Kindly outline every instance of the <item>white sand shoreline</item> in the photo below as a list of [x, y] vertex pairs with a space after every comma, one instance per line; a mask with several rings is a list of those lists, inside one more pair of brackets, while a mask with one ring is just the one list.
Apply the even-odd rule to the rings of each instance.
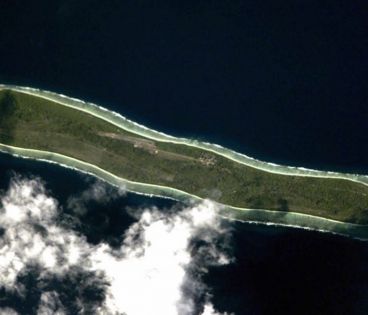
[[344, 179], [360, 183], [368, 186], [368, 175], [353, 174], [315, 170], [302, 167], [285, 166], [267, 162], [261, 161], [218, 145], [200, 141], [174, 137], [149, 128], [132, 121], [117, 113], [92, 103], [88, 103], [77, 99], [68, 97], [64, 95], [52, 92], [35, 89], [34, 88], [0, 84], [0, 89], [10, 89], [46, 99], [50, 100], [59, 104], [85, 112], [104, 120], [122, 129], [153, 140], [178, 144], [182, 144], [206, 150], [223, 156], [236, 162], [271, 173], [287, 175], [326, 178]]
[[[286, 175], [344, 179], [368, 185], [368, 175], [350, 174], [313, 170], [300, 167], [293, 167], [264, 162], [236, 152], [215, 144], [182, 138], [173, 137], [146, 127], [129, 120], [117, 113], [97, 105], [51, 92], [25, 87], [0, 84], [0, 89], [10, 89], [50, 100], [59, 104], [88, 113], [106, 121], [118, 127], [141, 136], [158, 141], [187, 145], [210, 151], [230, 159], [236, 162], [268, 172]], [[129, 181], [114, 175], [94, 165], [71, 158], [57, 153], [14, 147], [0, 144], [0, 151], [11, 154], [15, 156], [53, 163], [95, 176], [115, 186], [124, 186], [128, 191], [143, 195], [154, 196], [182, 201], [194, 200], [199, 201], [203, 198], [169, 187]], [[250, 209], [233, 207], [225, 205], [220, 205], [224, 210], [241, 211], [244, 218], [241, 222], [293, 227], [332, 233], [368, 240], [368, 225], [362, 225], [347, 223], [300, 213], [275, 211], [263, 209]], [[231, 219], [231, 215], [225, 215], [226, 218]]]
[[[252, 209], [240, 208], [219, 204], [220, 208], [222, 208], [221, 215], [227, 219], [256, 224], [292, 227], [336, 234], [347, 236], [367, 241], [368, 239], [368, 225], [362, 225], [342, 222], [301, 213], [276, 211], [263, 209]], [[82, 172], [96, 177], [112, 185], [119, 187], [124, 187], [127, 191], [152, 197], [158, 197], [171, 199], [181, 201], [199, 201], [204, 200], [199, 197], [174, 188], [163, 186], [135, 182], [124, 179], [108, 172], [94, 165], [57, 153], [31, 149], [27, 149], [1, 144], [0, 145], [0, 151], [18, 157], [26, 158], [55, 164]], [[232, 217], [235, 211], [242, 211], [242, 215], [244, 219], [240, 220]]]

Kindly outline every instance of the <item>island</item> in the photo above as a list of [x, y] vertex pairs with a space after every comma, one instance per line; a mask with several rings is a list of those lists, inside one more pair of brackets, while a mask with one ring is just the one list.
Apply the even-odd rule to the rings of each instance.
[[216, 145], [188, 139], [171, 137], [139, 125], [101, 107], [54, 93], [27, 88], [10, 86], [0, 86], [0, 150], [11, 154], [54, 162], [90, 173], [116, 185], [125, 184], [129, 190], [141, 193], [164, 196], [181, 200], [193, 200], [210, 199], [221, 205], [221, 214], [232, 219], [258, 222], [287, 224], [351, 235], [368, 239], [368, 176], [308, 170], [276, 165], [256, 160]]

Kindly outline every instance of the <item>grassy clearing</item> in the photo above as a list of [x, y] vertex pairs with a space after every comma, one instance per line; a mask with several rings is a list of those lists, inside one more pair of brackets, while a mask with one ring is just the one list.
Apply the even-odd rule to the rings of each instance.
[[173, 187], [201, 197], [208, 197], [223, 203], [238, 207], [300, 212], [351, 223], [368, 224], [368, 186], [343, 179], [332, 179], [273, 174], [237, 163], [214, 153], [184, 145], [156, 141], [128, 132], [89, 114], [34, 96], [3, 89], [0, 93], [0, 142], [15, 146], [56, 152], [94, 164], [118, 176], [135, 181]]

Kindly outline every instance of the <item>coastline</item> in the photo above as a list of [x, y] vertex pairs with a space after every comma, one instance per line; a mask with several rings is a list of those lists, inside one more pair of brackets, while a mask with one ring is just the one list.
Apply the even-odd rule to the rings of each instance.
[[[300, 167], [283, 166], [258, 160], [215, 144], [182, 138], [177, 138], [146, 127], [132, 121], [117, 113], [100, 106], [52, 92], [25, 87], [0, 84], [0, 90], [9, 89], [49, 100], [64, 106], [88, 113], [112, 124], [122, 129], [153, 140], [184, 145], [198, 148], [209, 151], [245, 165], [271, 173], [297, 176], [344, 179], [360, 183], [368, 186], [368, 175], [350, 174], [313, 170]], [[368, 225], [363, 225], [338, 221], [301, 213], [260, 209], [239, 208], [217, 203], [221, 210], [221, 215], [229, 219], [245, 222], [294, 227], [344, 235], [368, 241]], [[154, 196], [172, 199], [184, 202], [204, 200], [199, 197], [171, 187], [148, 184], [126, 180], [92, 164], [60, 154], [46, 151], [28, 149], [0, 144], [0, 151], [16, 156], [53, 163], [95, 176], [115, 186], [124, 186], [127, 191], [149, 196]]]
[[[220, 215], [226, 219], [249, 223], [279, 226], [284, 226], [304, 229], [330, 233], [346, 236], [365, 241], [368, 241], [368, 225], [362, 225], [342, 222], [315, 216], [293, 212], [286, 212], [261, 209], [250, 209], [233, 207], [217, 203], [220, 209]], [[55, 164], [82, 172], [96, 177], [112, 185], [120, 187], [125, 187], [127, 191], [152, 197], [153, 196], [172, 199], [184, 202], [198, 202], [204, 199], [180, 190], [169, 187], [142, 183], [130, 181], [114, 175], [96, 166], [61, 154], [50, 152], [16, 147], [0, 144], [0, 152], [6, 153], [18, 157], [31, 159]]]
[[110, 123], [120, 128], [144, 137], [158, 141], [185, 145], [194, 147], [209, 151], [241, 164], [271, 173], [287, 175], [323, 178], [335, 178], [348, 180], [360, 183], [368, 186], [368, 175], [353, 174], [314, 170], [301, 167], [286, 166], [259, 160], [223, 147], [219, 145], [183, 138], [174, 137], [139, 124], [130, 120], [118, 113], [109, 110], [98, 105], [52, 92], [26, 87], [0, 84], [0, 90], [5, 89], [9, 89], [49, 100], [57, 103], [61, 105], [85, 112]]

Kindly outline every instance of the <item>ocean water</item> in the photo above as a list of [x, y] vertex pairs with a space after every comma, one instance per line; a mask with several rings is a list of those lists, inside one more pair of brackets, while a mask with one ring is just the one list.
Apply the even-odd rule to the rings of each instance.
[[[368, 291], [368, 247], [367, 243], [335, 235], [292, 228], [276, 227], [243, 223], [232, 223], [229, 255], [235, 260], [227, 266], [209, 268], [209, 272], [204, 275], [203, 283], [209, 288], [215, 308], [219, 311], [233, 312], [238, 315], [257, 314], [365, 314], [368, 309], [367, 297]], [[117, 249], [121, 244], [124, 232], [136, 220], [131, 214], [133, 210], [156, 207], [164, 211], [176, 205], [174, 201], [163, 199], [146, 197], [130, 193], [105, 204], [89, 202], [88, 212], [78, 217], [77, 224], [66, 224], [75, 232], [85, 237], [90, 244], [105, 242]], [[8, 189], [9, 181], [17, 175], [28, 179], [38, 177], [44, 181], [48, 193], [59, 202], [59, 208], [63, 209], [59, 218], [60, 222], [71, 215], [76, 216], [68, 210], [68, 200], [71, 196], [80, 194], [95, 181], [92, 177], [56, 165], [11, 157], [5, 154], [0, 154], [0, 194]], [[21, 314], [35, 314], [44, 285], [40, 285], [37, 270], [30, 270], [17, 280], [27, 288], [26, 296], [12, 295], [0, 290], [1, 297], [0, 307], [13, 307]], [[70, 314], [77, 314], [77, 298], [83, 298], [91, 304], [100, 302], [103, 296], [98, 288], [88, 287], [75, 292], [76, 278], [67, 278], [62, 281], [48, 283], [49, 287], [57, 291]]]
[[103, 4], [95, 0], [85, 1], [40, 1], [29, 3], [18, 1], [1, 1], [0, 8], [2, 13], [0, 36], [1, 49], [0, 78], [2, 82], [43, 88], [95, 102], [120, 112], [134, 120], [168, 133], [203, 139], [225, 145], [259, 158], [276, 162], [325, 169], [357, 171], [367, 173], [368, 140], [367, 123], [368, 116], [366, 79], [368, 46], [366, 42], [366, 4], [364, 0], [346, 1], [289, 0], [278, 3], [271, 1], [191, 1], [167, 3], [160, 2], [110, 1]]
[[[46, 89], [100, 104], [145, 125], [169, 134], [195, 138], [220, 144], [266, 161], [306, 167], [368, 174], [368, 91], [367, 87], [368, 49], [366, 34], [368, 23], [365, 1], [291, 1], [190, 1], [165, 3], [128, 1], [39, 1], [27, 3], [16, 1], [0, 1], [0, 82]], [[294, 229], [238, 223], [234, 229], [234, 254], [236, 262], [226, 267], [212, 268], [206, 277], [206, 283], [213, 289], [215, 308], [242, 314], [366, 314], [368, 310], [368, 244], [332, 235]], [[5, 190], [14, 171], [25, 176], [31, 174], [43, 177], [50, 190], [60, 202], [89, 185], [90, 180], [73, 171], [42, 163], [16, 159], [0, 154], [0, 187]], [[120, 209], [143, 206], [171, 207], [171, 201], [129, 194], [102, 211], [92, 211], [84, 232], [91, 243], [107, 239], [113, 246], [133, 219]], [[104, 218], [113, 224], [96, 231], [97, 222]], [[23, 303], [33, 304], [31, 297]]]

